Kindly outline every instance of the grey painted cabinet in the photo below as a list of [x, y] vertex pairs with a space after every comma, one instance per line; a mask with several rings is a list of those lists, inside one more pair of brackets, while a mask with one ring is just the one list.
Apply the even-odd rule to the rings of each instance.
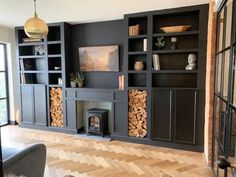
[[195, 135], [196, 111], [196, 90], [177, 90], [173, 93], [175, 94], [173, 98], [174, 110], [173, 115], [174, 113], [174, 133], [174, 137], [173, 137], [175, 142], [191, 143], [194, 144], [195, 142]]
[[195, 144], [195, 133], [196, 129], [195, 125], [196, 121], [196, 90], [194, 89], [153, 89], [153, 115], [152, 140], [164, 140], [168, 141], [185, 143], [190, 144]]
[[113, 104], [114, 117], [113, 120], [113, 128], [112, 135], [121, 136], [127, 136], [128, 134], [128, 125], [126, 112], [128, 108], [124, 101], [125, 100], [125, 96], [124, 92], [122, 92], [116, 91], [118, 92], [114, 92], [115, 102]]
[[21, 88], [21, 104], [22, 110], [21, 108], [22, 112], [21, 117], [23, 123], [32, 123], [34, 122], [33, 118], [35, 117], [33, 115], [34, 113], [33, 95], [33, 86], [29, 85], [22, 85]]
[[171, 115], [172, 111], [171, 106], [172, 106], [171, 101], [172, 103], [171, 96], [171, 90], [165, 90], [167, 89], [161, 90], [162, 89], [158, 90], [154, 90], [153, 93], [153, 123], [152, 134], [153, 139], [162, 140], [171, 140], [171, 120], [172, 116]]
[[76, 129], [77, 127], [77, 101], [74, 99], [67, 99], [65, 100], [66, 108], [66, 121], [64, 118], [64, 127], [66, 127], [72, 129]]
[[47, 86], [39, 84], [41, 85], [21, 85], [21, 96], [22, 116], [22, 121], [23, 123], [27, 123], [41, 125], [46, 126], [47, 124], [47, 111], [46, 100], [47, 96], [46, 95], [46, 87]]

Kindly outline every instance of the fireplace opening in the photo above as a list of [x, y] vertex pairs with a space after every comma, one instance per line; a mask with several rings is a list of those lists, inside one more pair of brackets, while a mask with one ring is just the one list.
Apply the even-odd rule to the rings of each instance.
[[86, 130], [86, 134], [90, 134], [101, 135], [103, 138], [104, 136], [104, 135], [108, 134], [108, 110], [104, 109], [92, 108], [87, 110], [86, 123], [87, 121]]

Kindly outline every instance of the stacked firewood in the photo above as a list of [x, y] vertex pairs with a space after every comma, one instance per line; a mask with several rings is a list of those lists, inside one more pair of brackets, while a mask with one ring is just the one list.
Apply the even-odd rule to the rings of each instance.
[[128, 127], [129, 131], [128, 132], [129, 136], [142, 137], [142, 138], [146, 136], [147, 132], [147, 113], [146, 109], [147, 101], [147, 91], [131, 90], [129, 92], [129, 123]]
[[60, 88], [51, 88], [50, 93], [50, 110], [51, 122], [51, 126], [58, 127], [63, 127], [63, 113], [62, 96], [62, 89]]

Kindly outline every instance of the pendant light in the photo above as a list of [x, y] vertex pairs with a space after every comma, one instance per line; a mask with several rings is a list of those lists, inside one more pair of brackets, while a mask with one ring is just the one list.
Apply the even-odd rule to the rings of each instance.
[[38, 18], [38, 16], [36, 10], [36, 0], [34, 0], [34, 17], [31, 18], [26, 21], [24, 26], [24, 30], [27, 36], [31, 38], [36, 38], [41, 39], [46, 37], [48, 33], [48, 27], [47, 25], [42, 19]]

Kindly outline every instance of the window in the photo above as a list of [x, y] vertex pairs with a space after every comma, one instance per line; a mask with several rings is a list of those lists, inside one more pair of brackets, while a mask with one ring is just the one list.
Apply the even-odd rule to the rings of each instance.
[[9, 107], [8, 105], [9, 101], [8, 97], [7, 74], [6, 49], [6, 45], [1, 43], [0, 44], [0, 124], [7, 124], [9, 119], [9, 113], [8, 109]]

